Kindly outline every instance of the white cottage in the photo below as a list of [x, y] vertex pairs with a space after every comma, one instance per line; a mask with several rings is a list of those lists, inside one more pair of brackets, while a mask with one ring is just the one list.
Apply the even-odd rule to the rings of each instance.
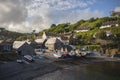
[[14, 41], [13, 45], [13, 49], [20, 55], [27, 55], [25, 54], [33, 55], [35, 53], [34, 48], [31, 47], [27, 42], [23, 41]]
[[119, 26], [119, 25], [118, 21], [108, 21], [104, 23], [103, 23], [101, 27], [100, 28], [100, 29], [105, 28], [111, 27], [114, 26]]
[[86, 32], [90, 30], [90, 27], [80, 27], [75, 30], [77, 33], [80, 32]]

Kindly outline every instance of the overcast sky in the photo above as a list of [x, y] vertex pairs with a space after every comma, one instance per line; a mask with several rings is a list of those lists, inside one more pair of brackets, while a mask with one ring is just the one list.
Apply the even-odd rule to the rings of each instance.
[[109, 13], [114, 10], [115, 11], [120, 11], [120, 0], [0, 0], [0, 27], [6, 28], [6, 29], [19, 32], [32, 32], [32, 30], [36, 30], [38, 32], [42, 30], [50, 27], [50, 25], [54, 23], [55, 24], [64, 23], [68, 22], [73, 23], [81, 19], [88, 19], [92, 17], [102, 17], [111, 15]]

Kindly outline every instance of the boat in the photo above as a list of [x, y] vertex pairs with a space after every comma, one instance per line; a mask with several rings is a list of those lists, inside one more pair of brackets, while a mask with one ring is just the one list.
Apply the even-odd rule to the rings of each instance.
[[33, 58], [29, 55], [24, 55], [24, 59], [31, 62], [33, 61]]
[[16, 63], [23, 63], [23, 60], [19, 59], [15, 60], [18, 62]]
[[60, 53], [55, 53], [52, 55], [56, 58], [58, 58], [62, 57], [62, 54]]

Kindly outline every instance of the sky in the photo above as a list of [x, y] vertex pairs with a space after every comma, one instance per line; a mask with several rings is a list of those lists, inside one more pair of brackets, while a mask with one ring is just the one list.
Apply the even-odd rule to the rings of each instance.
[[24, 33], [30, 33], [34, 30], [36, 30], [36, 32], [43, 31], [41, 30], [49, 28], [51, 24], [69, 23], [74, 23], [79, 20], [84, 19], [84, 20], [88, 19], [92, 17], [96, 18], [97, 17], [103, 17], [110, 16], [110, 12], [113, 11], [119, 11], [120, 13], [120, 0], [0, 0], [0, 27], [5, 28], [8, 30], [13, 31]]

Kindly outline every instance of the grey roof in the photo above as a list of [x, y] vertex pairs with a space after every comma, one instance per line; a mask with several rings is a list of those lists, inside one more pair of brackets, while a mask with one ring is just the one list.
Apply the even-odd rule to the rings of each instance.
[[56, 38], [49, 38], [46, 42], [46, 44], [53, 44], [57, 42], [61, 42], [62, 43], [60, 39]]

